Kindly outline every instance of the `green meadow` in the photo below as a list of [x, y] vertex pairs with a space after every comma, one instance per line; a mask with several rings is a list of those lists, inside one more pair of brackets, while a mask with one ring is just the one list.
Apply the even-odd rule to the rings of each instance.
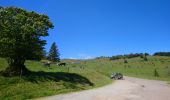
[[[119, 72], [123, 74], [123, 75], [136, 77], [149, 79], [160, 80], [170, 82], [170, 57], [150, 56], [149, 56], [147, 61], [142, 61], [144, 60], [138, 57], [136, 58], [127, 59], [128, 63], [124, 63], [124, 59], [116, 60], [102, 59], [80, 60], [62, 60], [68, 64], [65, 66], [58, 66], [55, 64], [51, 64], [50, 68], [43, 66], [43, 64], [39, 61], [26, 61], [26, 67], [33, 72], [30, 75], [26, 76], [20, 76], [10, 77], [0, 76], [0, 100], [22, 100], [35, 98], [65, 93], [83, 90], [95, 88], [103, 86], [112, 82], [114, 81], [110, 79], [110, 74], [114, 72]], [[7, 65], [7, 63], [4, 59], [0, 58], [0, 69], [1, 71], [5, 69]], [[156, 69], [158, 76], [155, 76], [155, 69]]]
[[[32, 73], [28, 76], [18, 76], [8, 77], [0, 76], [0, 100], [22, 100], [35, 98], [53, 95], [70, 92], [84, 90], [98, 87], [103, 86], [112, 82], [108, 77], [102, 74], [90, 69], [83, 69], [77, 65], [57, 66], [56, 64], [52, 64], [50, 68], [43, 66], [41, 62], [37, 61], [27, 61], [25, 65], [26, 65], [28, 69], [32, 71]], [[4, 59], [0, 59], [0, 70], [4, 70], [6, 68], [7, 64], [7, 63]]]
[[[128, 63], [124, 63], [124, 61], [123, 59], [117, 60], [112, 60], [112, 61], [108, 59], [101, 59], [93, 60], [83, 61], [82, 64], [88, 68], [95, 70], [98, 72], [103, 74], [107, 76], [111, 76], [109, 75], [114, 72], [118, 72], [122, 73], [127, 76], [139, 77], [140, 78], [152, 79], [157, 80], [170, 81], [170, 57], [153, 56], [149, 56], [148, 59], [148, 61], [145, 61], [141, 58], [140, 57], [128, 59], [127, 60]], [[157, 76], [156, 78], [155, 73], [155, 68], [159, 76]]]

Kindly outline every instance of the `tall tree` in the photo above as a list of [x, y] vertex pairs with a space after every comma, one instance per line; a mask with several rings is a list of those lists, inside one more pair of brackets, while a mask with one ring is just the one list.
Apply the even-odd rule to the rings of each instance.
[[48, 36], [48, 29], [53, 28], [53, 24], [50, 21], [48, 16], [41, 14], [37, 14], [36, 12], [30, 11], [32, 12], [27, 11], [24, 9], [13, 7], [0, 7], [0, 57], [3, 57], [7, 59], [9, 65], [7, 68], [4, 72], [5, 73], [8, 75], [16, 75], [25, 74], [29, 72], [24, 65], [26, 59], [36, 59], [40, 58], [42, 53], [43, 47], [46, 43], [47, 42], [40, 37], [43, 37]]
[[47, 59], [47, 54], [46, 50], [43, 50], [42, 53], [42, 59]]
[[58, 51], [58, 48], [55, 42], [53, 42], [53, 44], [51, 46], [49, 53], [48, 59], [51, 61], [56, 62], [60, 62], [60, 59], [59, 55], [60, 55]]

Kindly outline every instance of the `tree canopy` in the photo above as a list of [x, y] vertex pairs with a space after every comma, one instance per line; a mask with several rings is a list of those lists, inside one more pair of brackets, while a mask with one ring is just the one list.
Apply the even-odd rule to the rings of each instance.
[[19, 67], [24, 64], [25, 60], [28, 59], [38, 59], [41, 57], [42, 53], [43, 47], [46, 43], [46, 41], [41, 38], [49, 35], [48, 33], [48, 29], [53, 28], [53, 24], [52, 23], [49, 19], [49, 17], [43, 14], [39, 14], [33, 11], [27, 11], [24, 9], [13, 7], [0, 7], [0, 57], [2, 57], [7, 58], [10, 66], [15, 66]]

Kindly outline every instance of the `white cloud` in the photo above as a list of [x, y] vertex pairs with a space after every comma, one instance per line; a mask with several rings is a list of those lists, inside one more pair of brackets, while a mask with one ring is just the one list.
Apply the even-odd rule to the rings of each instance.
[[78, 58], [81, 59], [90, 59], [95, 58], [89, 55], [84, 53], [80, 53], [79, 55], [78, 53]]
[[71, 59], [76, 59], [78, 58], [72, 57], [68, 58]]
[[75, 57], [69, 57], [69, 59], [92, 59], [96, 57], [94, 57], [84, 53], [81, 53], [79, 54]]

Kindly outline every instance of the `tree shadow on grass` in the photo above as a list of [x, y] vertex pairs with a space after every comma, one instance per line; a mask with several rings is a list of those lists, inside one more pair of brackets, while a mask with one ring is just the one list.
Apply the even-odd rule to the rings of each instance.
[[93, 86], [94, 84], [87, 79], [87, 78], [77, 74], [73, 73], [57, 72], [46, 72], [40, 71], [38, 72], [31, 72], [31, 74], [23, 77], [23, 79], [34, 83], [49, 81], [53, 81], [57, 82], [62, 81], [71, 83], [75, 84], [79, 84]]

